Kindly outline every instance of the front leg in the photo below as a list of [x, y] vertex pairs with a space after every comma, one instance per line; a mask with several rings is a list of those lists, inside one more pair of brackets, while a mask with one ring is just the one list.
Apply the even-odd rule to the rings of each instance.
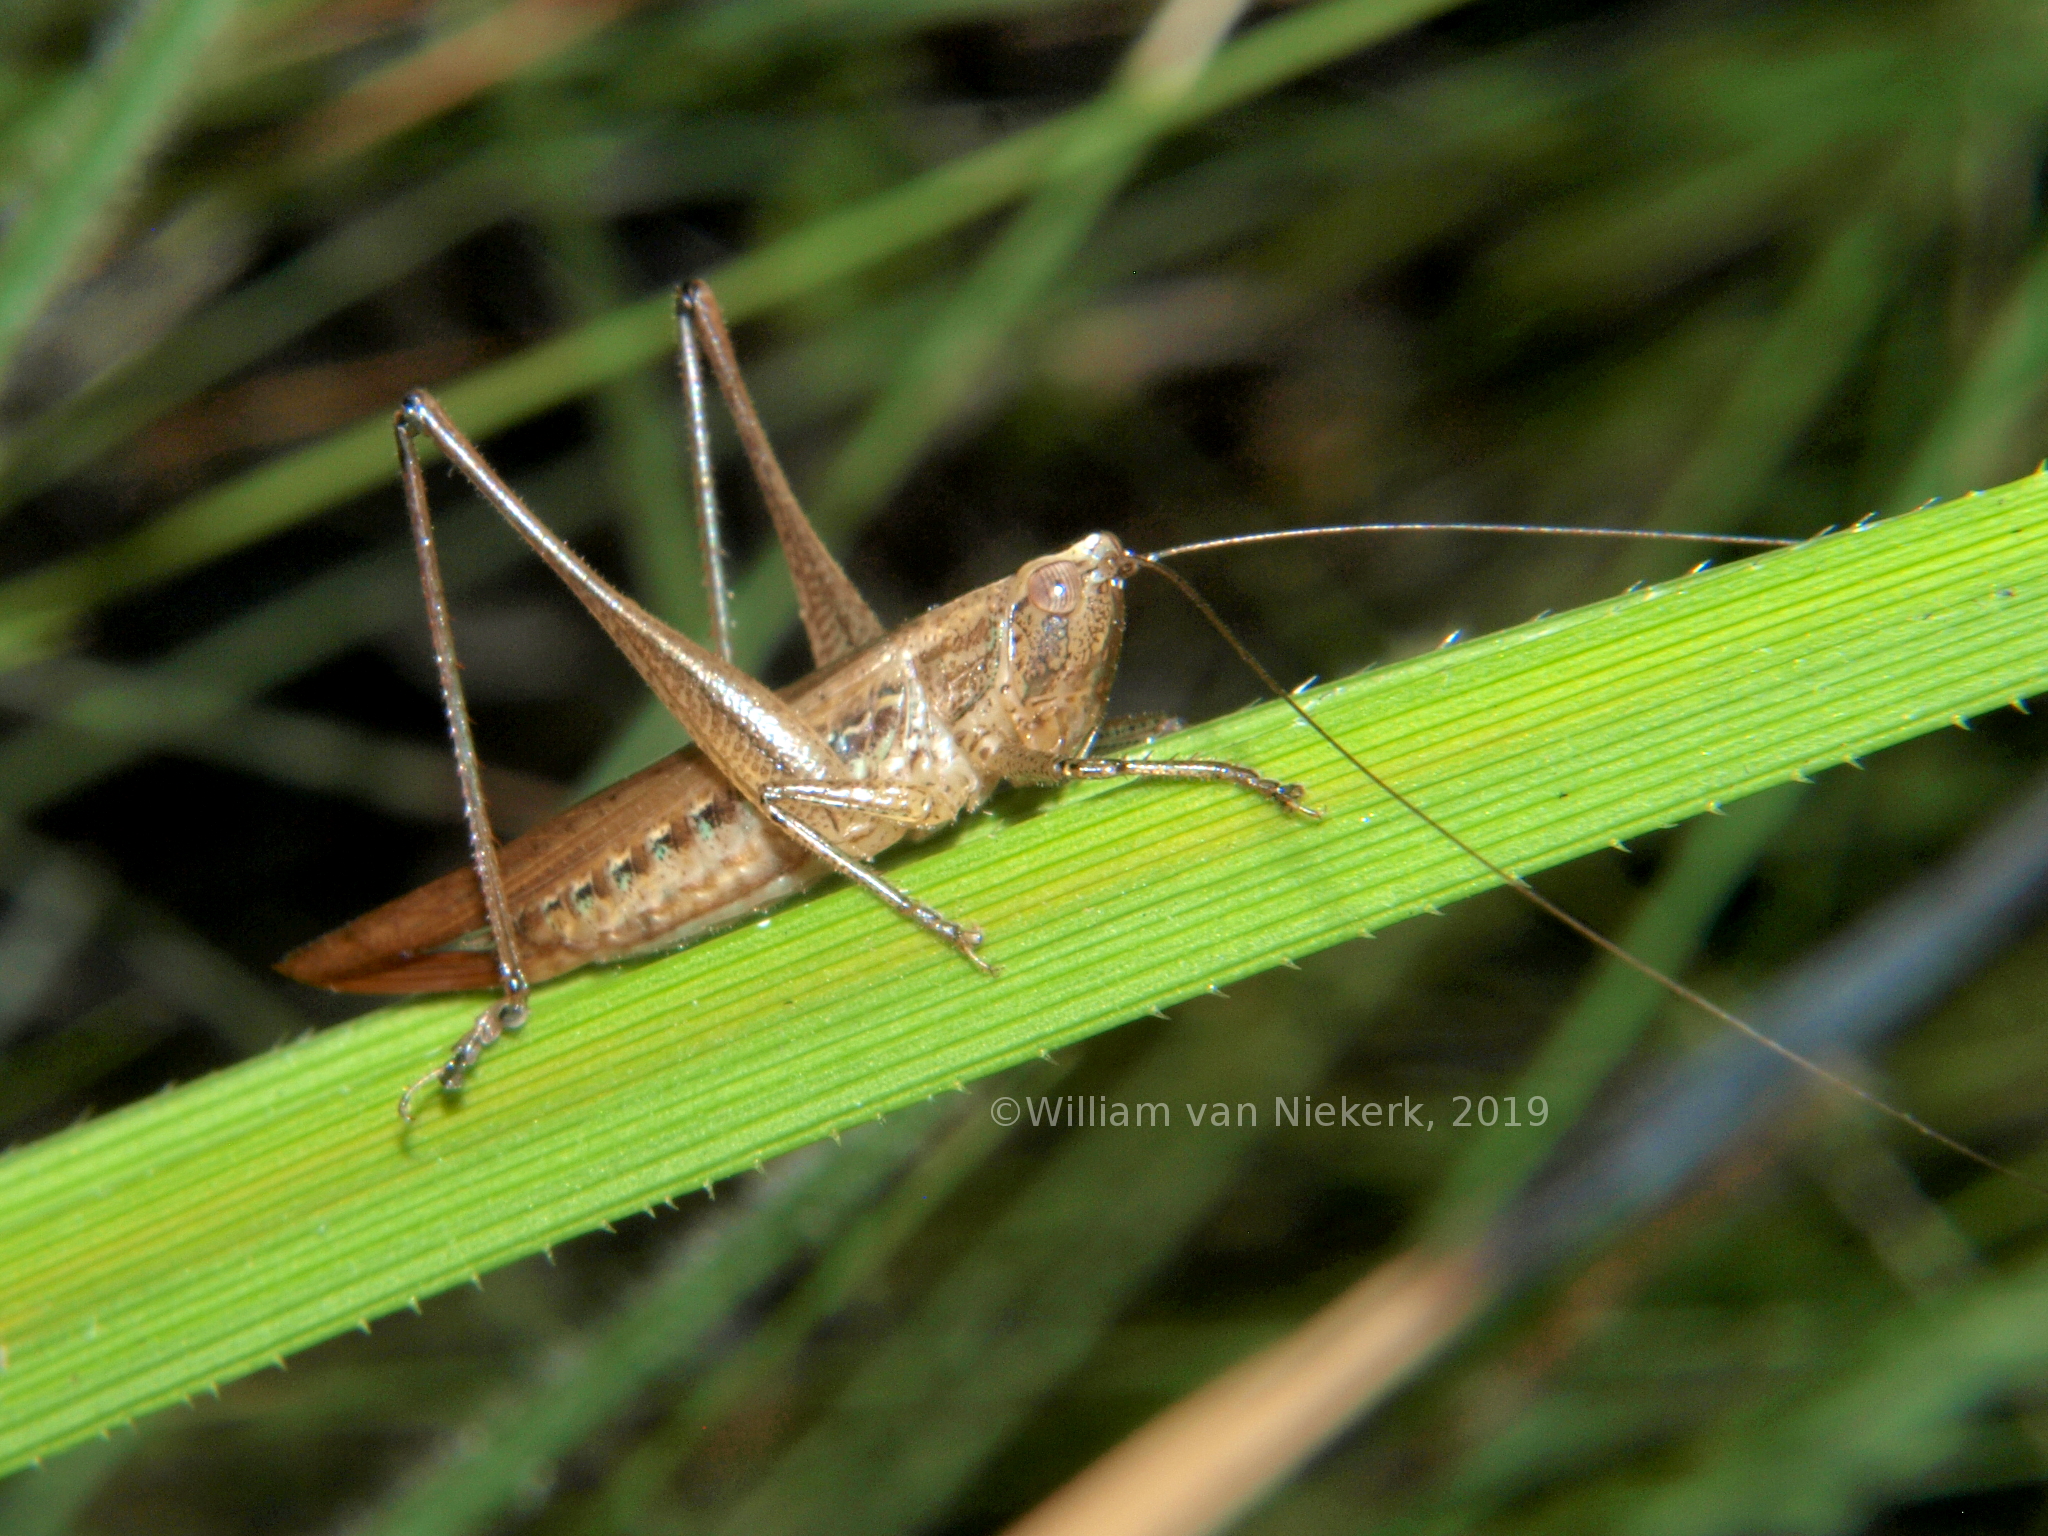
[[1228, 784], [1247, 789], [1291, 812], [1319, 819], [1322, 813], [1304, 803], [1304, 790], [1299, 784], [1285, 784], [1264, 777], [1251, 768], [1229, 762], [1202, 759], [1158, 760], [1087, 756], [1070, 758], [1012, 747], [998, 754], [990, 754], [986, 767], [1012, 783], [1055, 785], [1072, 781], [1130, 778]]
[[1319, 820], [1322, 812], [1303, 803], [1304, 791], [1300, 784], [1284, 784], [1265, 778], [1249, 767], [1216, 760], [1152, 760], [1086, 757], [1077, 759], [1055, 759], [1049, 766], [1046, 776], [1053, 781], [1090, 780], [1126, 777], [1232, 784], [1251, 790], [1286, 810]]

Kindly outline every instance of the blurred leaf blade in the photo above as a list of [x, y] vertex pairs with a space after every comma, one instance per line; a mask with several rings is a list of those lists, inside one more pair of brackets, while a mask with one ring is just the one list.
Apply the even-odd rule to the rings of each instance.
[[1806, 1391], [1739, 1410], [1706, 1447], [1701, 1461], [1636, 1507], [1619, 1527], [1638, 1536], [1689, 1536], [1769, 1523], [1776, 1529], [1822, 1532], [1850, 1528], [1891, 1497], [1922, 1488], [1956, 1451], [1961, 1420], [1988, 1400], [2036, 1381], [2048, 1360], [2048, 1345], [2037, 1325], [2048, 1281], [2037, 1257], [2008, 1273], [1856, 1334], [1842, 1368]]
[[[1088, 1353], [1141, 1286], [1175, 1252], [1259, 1138], [1257, 1125], [1193, 1126], [1184, 1113], [1162, 1135], [1075, 1138], [1012, 1200], [891, 1336], [877, 1344], [819, 1419], [717, 1524], [719, 1532], [787, 1536], [829, 1525], [849, 1533], [921, 1529], [933, 1522], [1024, 1416]], [[1241, 1021], [1213, 1020], [1158, 1041], [1108, 1095], [1120, 1103], [1179, 1106], [1302, 1093], [1327, 1064], [1333, 1041], [1293, 1022], [1246, 1029]], [[991, 1339], [972, 1374], [959, 1373], [948, 1345], [961, 1338]], [[890, 1454], [908, 1442], [913, 1455]]]
[[810, 1246], [845, 1223], [880, 1192], [916, 1153], [935, 1115], [912, 1108], [883, 1125], [859, 1128], [837, 1156], [822, 1148], [807, 1161], [779, 1165], [768, 1186], [684, 1244], [663, 1269], [595, 1332], [572, 1367], [557, 1368], [471, 1438], [469, 1450], [394, 1498], [364, 1536], [448, 1536], [485, 1527], [530, 1484], [621, 1409], [637, 1390], [688, 1358], [710, 1331]]
[[63, 101], [29, 202], [0, 235], [0, 375], [4, 375], [27, 331], [54, 293], [72, 275], [114, 204], [167, 131], [214, 43], [237, 11], [236, 0], [144, 0], [97, 66], [78, 80], [73, 98]]

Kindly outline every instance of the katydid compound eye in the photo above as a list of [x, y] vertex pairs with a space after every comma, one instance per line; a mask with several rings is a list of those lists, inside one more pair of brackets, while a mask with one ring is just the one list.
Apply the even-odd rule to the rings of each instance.
[[1079, 605], [1081, 594], [1081, 572], [1071, 561], [1058, 560], [1042, 565], [1032, 572], [1027, 581], [1026, 595], [1031, 604], [1045, 613], [1058, 616], [1070, 614]]

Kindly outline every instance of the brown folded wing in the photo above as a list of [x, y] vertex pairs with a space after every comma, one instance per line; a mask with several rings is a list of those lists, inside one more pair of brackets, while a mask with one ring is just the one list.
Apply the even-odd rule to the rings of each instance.
[[[368, 993], [421, 993], [487, 989], [496, 985], [496, 959], [492, 949], [451, 949], [446, 947], [487, 927], [485, 908], [473, 870], [464, 867], [398, 898], [286, 955], [275, 968], [295, 980], [340, 991]], [[685, 749], [565, 810], [499, 850], [509, 903], [516, 915], [575, 880], [589, 867], [594, 852], [628, 842], [642, 829], [663, 824], [680, 808], [700, 804], [708, 794], [732, 792], [694, 749]], [[588, 960], [591, 956], [523, 946], [523, 963], [530, 981], [543, 981]]]

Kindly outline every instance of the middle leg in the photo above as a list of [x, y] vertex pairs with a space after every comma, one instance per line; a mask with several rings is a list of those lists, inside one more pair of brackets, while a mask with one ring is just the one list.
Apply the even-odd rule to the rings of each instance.
[[1192, 759], [1159, 761], [1105, 757], [1054, 760], [1048, 774], [1057, 781], [1138, 778], [1233, 784], [1251, 791], [1291, 812], [1319, 819], [1323, 813], [1305, 804], [1302, 785], [1280, 783], [1262, 776], [1249, 767], [1221, 761]]

